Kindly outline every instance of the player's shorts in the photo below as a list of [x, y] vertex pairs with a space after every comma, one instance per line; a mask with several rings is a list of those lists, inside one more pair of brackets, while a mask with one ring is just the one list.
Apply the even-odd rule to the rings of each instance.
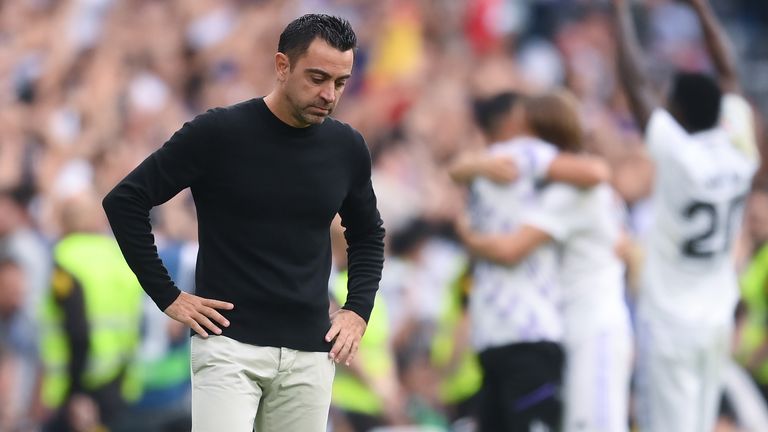
[[696, 432], [713, 431], [722, 390], [722, 376], [728, 357], [732, 325], [712, 327], [703, 322], [699, 328], [680, 328], [648, 318], [641, 310], [638, 314], [637, 337], [637, 416], [641, 432]]
[[617, 313], [613, 316], [593, 319], [582, 314], [578, 322], [566, 313], [566, 336], [564, 340], [566, 355], [566, 365], [564, 378], [565, 432], [626, 432], [628, 428], [628, 415], [632, 354], [632, 331], [627, 313]]
[[478, 355], [484, 373], [483, 382], [479, 397], [479, 432], [521, 432], [558, 430], [562, 417], [561, 389], [564, 354], [560, 344], [552, 342], [535, 342], [531, 343], [518, 343], [486, 349]]

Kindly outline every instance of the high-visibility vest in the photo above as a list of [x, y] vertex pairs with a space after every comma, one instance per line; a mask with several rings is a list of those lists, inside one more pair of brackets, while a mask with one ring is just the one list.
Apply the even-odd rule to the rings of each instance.
[[[148, 342], [155, 348], [139, 356], [138, 367], [141, 373], [143, 392], [142, 399], [139, 403], [143, 406], [153, 405], [158, 398], [162, 398], [162, 403], [175, 403], [167, 398], [168, 390], [172, 393], [177, 390], [182, 391], [190, 385], [190, 343], [189, 332], [182, 334], [182, 340], [175, 342], [168, 340], [163, 341], [163, 349], [158, 351], [156, 346], [158, 335], [155, 333], [162, 332], [165, 337], [168, 331], [167, 327], [169, 318], [159, 311], [151, 299], [145, 296], [143, 308], [143, 328], [148, 339], [142, 340], [142, 345]], [[183, 243], [178, 243], [158, 252], [171, 277], [175, 280], [181, 282], [185, 275], [181, 275], [182, 256], [187, 245]], [[180, 283], [178, 288], [185, 290]], [[193, 250], [197, 247], [189, 245]]]
[[136, 400], [141, 392], [140, 380], [135, 376], [134, 356], [139, 342], [142, 290], [136, 278], [124, 260], [117, 244], [113, 239], [103, 235], [79, 233], [64, 237], [54, 248], [54, 258], [57, 268], [52, 276], [51, 289], [44, 300], [41, 313], [41, 358], [44, 368], [41, 401], [50, 408], [57, 408], [63, 403], [71, 385], [68, 370], [71, 353], [63, 326], [64, 320], [63, 310], [55, 302], [55, 293], [64, 294], [74, 286], [73, 276], [79, 282], [82, 288], [89, 333], [89, 348], [81, 385], [85, 390], [95, 390], [116, 379], [120, 373], [125, 373], [121, 384], [122, 394], [126, 401]]
[[[446, 366], [449, 362], [454, 350], [454, 332], [464, 313], [461, 302], [462, 296], [466, 296], [470, 288], [471, 280], [467, 272], [468, 262], [461, 265], [464, 269], [453, 282], [445, 298], [436, 333], [433, 339], [431, 349], [431, 361], [433, 365], [439, 368]], [[482, 385], [482, 372], [476, 353], [469, 347], [461, 356], [459, 363], [455, 371], [441, 380], [439, 388], [439, 395], [442, 402], [448, 404], [454, 404], [465, 400], [477, 393]]]
[[[389, 333], [386, 306], [381, 298], [376, 298], [364, 335], [361, 340], [356, 357], [365, 371], [373, 376], [381, 376], [392, 373], [395, 367], [389, 349]], [[383, 413], [383, 401], [358, 378], [340, 366], [337, 370], [333, 386], [332, 401], [335, 406], [347, 411], [375, 416]], [[338, 275], [332, 287], [333, 293], [338, 303], [342, 305], [346, 302], [348, 276], [346, 271]]]
[[[765, 244], [753, 258], [740, 280], [742, 298], [745, 303], [747, 310], [746, 318], [740, 339], [738, 357], [742, 360], [746, 360], [759, 349], [768, 336], [765, 325], [768, 321], [768, 244]], [[768, 361], [764, 361], [754, 373], [758, 381], [762, 384], [768, 384]]]

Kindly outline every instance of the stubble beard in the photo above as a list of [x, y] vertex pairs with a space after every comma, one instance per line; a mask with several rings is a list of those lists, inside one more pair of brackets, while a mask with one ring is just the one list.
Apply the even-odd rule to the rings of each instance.
[[308, 113], [315, 107], [323, 107], [324, 104], [320, 103], [312, 103], [303, 108], [302, 113], [302, 117], [307, 123], [312, 124], [318, 124], [322, 123], [325, 119], [331, 115], [335, 107], [332, 105], [324, 109], [328, 110], [323, 114], [318, 114]]
[[327, 112], [321, 115], [310, 113], [313, 107], [317, 107], [323, 103], [298, 104], [293, 98], [289, 97], [288, 99], [292, 106], [294, 113], [294, 117], [306, 126], [314, 125], [323, 123], [326, 118], [332, 113], [334, 108], [333, 106], [329, 107]]

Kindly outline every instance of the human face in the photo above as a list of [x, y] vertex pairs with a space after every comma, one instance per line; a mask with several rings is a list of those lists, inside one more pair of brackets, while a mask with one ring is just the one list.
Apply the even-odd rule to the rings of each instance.
[[281, 53], [277, 54], [278, 79], [282, 88], [282, 92], [286, 99], [293, 126], [302, 127], [322, 123], [333, 111], [344, 90], [347, 81], [351, 75], [353, 60], [353, 50], [339, 51], [320, 38], [316, 38], [310, 45], [305, 53], [300, 56], [291, 64], [289, 58]]

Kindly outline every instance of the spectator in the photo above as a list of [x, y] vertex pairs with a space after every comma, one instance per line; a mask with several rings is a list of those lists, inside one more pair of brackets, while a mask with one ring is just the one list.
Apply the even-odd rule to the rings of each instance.
[[135, 368], [135, 356], [138, 345], [141, 291], [137, 281], [126, 264], [115, 241], [104, 235], [105, 221], [99, 209], [98, 200], [91, 193], [71, 198], [62, 206], [61, 223], [64, 235], [54, 248], [55, 268], [42, 314], [43, 330], [41, 344], [41, 353], [45, 370], [42, 391], [42, 401], [52, 412], [44, 430], [50, 431], [78, 431], [101, 425], [113, 430], [119, 426], [129, 401], [135, 400], [141, 391]]
[[37, 386], [38, 354], [36, 344], [36, 328], [24, 310], [24, 303], [26, 292], [25, 274], [19, 263], [8, 257], [0, 257], [0, 346], [3, 352], [0, 356], [0, 391], [5, 396], [0, 411], [0, 430], [14, 430], [33, 423], [34, 400], [37, 396]]
[[[605, 157], [613, 169], [612, 185], [629, 204], [633, 235], [645, 233], [654, 216], [648, 199], [655, 173], [628, 109], [614, 65], [615, 42], [607, 1], [511, 0], [416, 1], [312, 0], [195, 0], [64, 0], [1, 2], [0, 13], [0, 255], [8, 256], [24, 271], [24, 311], [32, 329], [50, 281], [52, 240], [61, 236], [57, 209], [63, 200], [92, 187], [102, 196], [184, 122], [206, 109], [266, 94], [271, 87], [273, 50], [279, 33], [291, 17], [310, 12], [328, 12], [349, 18], [359, 35], [353, 77], [334, 115], [364, 133], [374, 157], [373, 182], [388, 231], [401, 231], [414, 218], [433, 223], [451, 220], [463, 209], [463, 191], [449, 181], [445, 168], [457, 153], [483, 145], [465, 101], [505, 91], [549, 90], [550, 86], [565, 85], [580, 98], [589, 150]], [[430, 234], [418, 252], [388, 259], [382, 286], [394, 343], [420, 334], [417, 345], [422, 355], [435, 340], [448, 285], [461, 270], [465, 253], [459, 248]], [[671, 72], [664, 58], [685, 69], [711, 69], [694, 19], [677, 0], [634, 1], [640, 34], [650, 54], [647, 66], [655, 83], [661, 85]], [[733, 42], [747, 99], [763, 114], [768, 108], [767, 5], [764, 0], [711, 0]], [[163, 258], [173, 260], [179, 250], [173, 240], [193, 241], [197, 228], [195, 217], [176, 218], [179, 203], [173, 202], [154, 211], [151, 218], [174, 221], [155, 228]], [[35, 367], [12, 348], [6, 348], [14, 384], [21, 391], [12, 397], [22, 412], [35, 411]], [[148, 316], [141, 338], [145, 359], [157, 360], [172, 333]], [[393, 350], [397, 358], [410, 358], [406, 343], [395, 343]], [[741, 264], [759, 266], [751, 248], [746, 249]], [[768, 185], [768, 169], [762, 169], [755, 184]], [[433, 363], [421, 360], [422, 370], [437, 374]], [[184, 245], [184, 255], [195, 259], [191, 242]], [[8, 339], [7, 328], [1, 329], [0, 339]]]

